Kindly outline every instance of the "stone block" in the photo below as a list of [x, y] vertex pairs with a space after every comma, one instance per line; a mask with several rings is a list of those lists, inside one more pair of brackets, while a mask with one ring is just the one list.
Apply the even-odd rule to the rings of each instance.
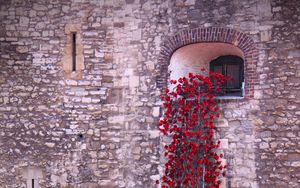
[[259, 145], [260, 150], [261, 149], [265, 149], [269, 148], [269, 144], [266, 142], [261, 142]]
[[34, 2], [33, 7], [34, 10], [43, 11], [47, 10], [47, 7], [44, 5], [39, 4], [35, 3]]
[[153, 131], [149, 131], [149, 138], [151, 139], [158, 138], [160, 135], [160, 131], [158, 130], [151, 130]]
[[228, 139], [219, 139], [220, 143], [221, 147], [220, 145], [221, 149], [228, 149], [229, 147], [228, 143]]
[[123, 115], [119, 116], [113, 116], [108, 118], [108, 123], [114, 124], [118, 123], [123, 124], [125, 120], [125, 116], [121, 116]]
[[58, 9], [53, 9], [48, 12], [50, 16], [52, 16], [56, 15], [60, 13], [60, 10]]
[[15, 31], [16, 30], [15, 25], [6, 25], [5, 28], [7, 31]]
[[299, 58], [300, 56], [300, 50], [289, 50], [288, 55], [289, 56], [295, 58]]
[[223, 118], [221, 118], [217, 120], [216, 125], [216, 126], [221, 128], [222, 127], [228, 127], [229, 125], [227, 120]]
[[26, 17], [21, 16], [20, 19], [20, 25], [23, 26], [28, 27], [29, 23], [29, 19], [30, 18]]
[[152, 113], [153, 117], [159, 117], [160, 115], [160, 107], [153, 107], [152, 109]]
[[27, 53], [28, 51], [28, 47], [26, 46], [17, 46], [16, 51], [20, 53]]
[[186, 6], [190, 6], [195, 5], [196, 0], [186, 0], [185, 3]]
[[141, 147], [134, 147], [132, 151], [133, 154], [139, 155], [141, 152]]
[[271, 17], [272, 15], [271, 7], [271, 3], [270, 0], [260, 0], [258, 4], [257, 5], [257, 10], [258, 14], [262, 17]]
[[27, 187], [31, 187], [40, 188], [39, 181], [44, 179], [44, 175], [45, 177], [43, 170], [41, 168], [33, 166], [27, 166], [29, 167], [24, 167], [21, 171], [22, 176], [26, 181], [26, 185]]
[[260, 37], [261, 41], [266, 42], [271, 40], [272, 38], [272, 31], [271, 30], [267, 30], [265, 31], [261, 31], [260, 33]]
[[294, 161], [296, 162], [292, 162], [291, 165], [292, 167], [296, 167], [299, 168], [300, 166], [300, 161]]
[[129, 87], [132, 87], [130, 88], [134, 87], [138, 87], [139, 85], [139, 77], [137, 76], [130, 76], [128, 82], [129, 80]]

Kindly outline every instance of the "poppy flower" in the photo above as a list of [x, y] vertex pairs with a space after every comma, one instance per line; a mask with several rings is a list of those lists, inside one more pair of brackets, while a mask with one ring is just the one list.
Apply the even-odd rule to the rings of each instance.
[[[226, 165], [222, 167], [220, 159], [225, 156], [222, 154], [216, 154], [215, 149], [220, 147], [220, 141], [214, 140], [215, 131], [214, 118], [220, 116], [219, 110], [214, 92], [219, 88], [213, 84], [222, 85], [226, 79], [222, 74], [216, 73], [209, 73], [209, 76], [200, 75], [200, 74], [189, 73], [188, 78], [182, 77], [177, 80], [170, 80], [170, 84], [177, 84], [175, 88], [171, 93], [169, 89], [166, 89], [165, 93], [161, 98], [163, 102], [164, 113], [164, 117], [159, 121], [158, 126], [159, 130], [167, 137], [171, 139], [170, 144], [164, 146], [165, 151], [164, 155], [167, 160], [164, 166], [165, 173], [160, 182], [159, 180], [155, 181], [156, 184], [161, 183], [163, 188], [172, 187], [196, 187], [198, 180], [202, 181], [203, 175], [203, 169], [205, 169], [204, 178], [207, 188], [217, 188], [220, 183], [220, 175], [225, 175], [224, 169]], [[200, 71], [206, 71], [204, 68]]]

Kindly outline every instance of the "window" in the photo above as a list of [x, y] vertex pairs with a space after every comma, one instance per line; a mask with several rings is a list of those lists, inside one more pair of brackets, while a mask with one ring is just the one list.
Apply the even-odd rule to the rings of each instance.
[[22, 176], [26, 182], [26, 188], [40, 188], [39, 181], [44, 179], [44, 175], [45, 175], [42, 169], [38, 167], [32, 166], [27, 166], [29, 167], [25, 167], [21, 170]]
[[225, 76], [229, 76], [234, 79], [229, 80], [222, 86], [221, 91], [221, 95], [224, 96], [238, 96], [243, 97], [244, 83], [244, 63], [243, 59], [237, 56], [229, 55], [225, 55], [227, 56], [221, 56], [214, 60], [210, 62], [210, 71], [213, 72], [221, 73]]
[[73, 72], [76, 71], [76, 32], [73, 32], [71, 33], [72, 37], [72, 70]]
[[84, 57], [83, 50], [81, 26], [80, 24], [66, 24], [65, 29], [66, 38], [66, 42], [62, 58], [61, 60], [64, 73], [64, 78], [67, 79], [71, 79], [78, 80], [82, 79], [83, 74], [85, 66], [84, 65]]

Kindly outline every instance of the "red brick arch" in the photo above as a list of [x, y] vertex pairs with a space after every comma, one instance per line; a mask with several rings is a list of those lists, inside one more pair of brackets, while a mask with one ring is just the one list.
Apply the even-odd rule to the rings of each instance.
[[236, 30], [228, 28], [212, 27], [207, 28], [197, 28], [193, 29], [183, 30], [172, 36], [168, 37], [164, 40], [162, 44], [157, 66], [158, 73], [156, 81], [158, 87], [162, 89], [167, 88], [168, 72], [168, 67], [170, 63], [170, 59], [173, 53], [178, 49], [184, 46], [191, 44], [205, 42], [221, 42], [231, 44], [239, 48], [244, 53], [245, 81], [245, 98], [248, 99], [253, 97], [254, 93], [254, 85], [258, 83], [257, 75], [256, 71], [258, 55], [253, 39], [246, 34]]

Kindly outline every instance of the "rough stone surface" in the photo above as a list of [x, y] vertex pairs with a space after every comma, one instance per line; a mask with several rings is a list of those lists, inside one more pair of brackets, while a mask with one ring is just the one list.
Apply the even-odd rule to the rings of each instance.
[[[215, 0], [209, 1], [201, 0], [65, 0], [0, 0], [0, 187], [24, 188], [30, 186], [30, 180], [35, 178], [41, 187], [156, 187], [154, 183], [161, 173], [162, 151], [159, 132], [155, 129], [161, 113], [160, 95], [162, 87], [166, 87], [166, 83], [159, 79], [160, 73], [167, 79], [168, 65], [159, 65], [161, 54], [166, 54], [164, 43], [170, 37], [179, 42], [184, 39], [174, 37], [179, 32], [184, 30], [191, 39], [185, 45], [194, 43], [191, 30], [199, 28], [222, 28], [244, 33], [232, 39], [230, 44], [246, 49], [248, 43], [239, 37], [247, 36], [253, 41], [258, 57], [251, 53], [245, 58], [256, 62], [247, 61], [247, 75], [254, 75], [245, 79], [254, 80], [246, 94], [247, 98], [222, 101], [220, 107], [223, 116], [218, 122], [222, 148], [229, 167], [228, 175], [222, 186], [230, 188], [293, 188], [300, 187], [300, 138], [299, 127], [300, 49], [300, 0], [245, 0], [233, 1]], [[74, 31], [78, 33], [80, 72], [70, 73], [70, 33]], [[210, 42], [214, 42], [215, 37], [211, 36]], [[72, 25], [77, 28], [72, 31]]]

